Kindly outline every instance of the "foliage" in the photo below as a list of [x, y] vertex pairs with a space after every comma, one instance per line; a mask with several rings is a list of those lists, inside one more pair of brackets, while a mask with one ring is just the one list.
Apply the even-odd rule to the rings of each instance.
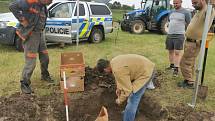
[[132, 10], [136, 7], [134, 5], [130, 6], [127, 5], [123, 5], [119, 2], [115, 1], [113, 4], [109, 3], [108, 2], [108, 6], [112, 9], [119, 9], [128, 10]]
[[6, 1], [0, 1], [0, 5], [1, 9], [0, 8], [0, 13], [9, 12], [9, 7], [8, 9], [10, 1], [4, 0]]

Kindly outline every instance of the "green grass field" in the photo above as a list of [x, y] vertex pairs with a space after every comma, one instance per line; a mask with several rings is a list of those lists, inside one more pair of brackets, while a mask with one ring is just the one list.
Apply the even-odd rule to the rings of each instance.
[[[116, 38], [117, 32], [116, 28], [113, 33], [106, 35], [106, 40], [98, 44], [90, 44], [87, 42], [81, 42], [77, 48], [75, 44], [69, 45], [62, 49], [57, 46], [48, 46], [49, 50], [50, 62], [49, 69], [51, 74], [58, 84], [59, 80], [60, 80], [59, 76], [60, 54], [64, 52], [78, 51], [83, 52], [85, 60], [86, 66], [94, 67], [97, 59], [102, 58], [106, 58], [110, 59], [115, 56], [122, 54], [133, 53], [143, 55], [147, 57], [156, 64], [156, 69], [163, 73], [162, 88], [156, 89], [147, 93], [158, 98], [163, 105], [173, 105], [177, 103], [183, 103], [185, 104], [190, 102], [192, 97], [192, 90], [186, 89], [181, 89], [176, 86], [177, 82], [182, 80], [181, 74], [178, 78], [173, 78], [170, 74], [164, 71], [164, 70], [168, 65], [167, 51], [165, 49], [165, 40], [166, 36], [153, 33], [147, 33], [140, 35], [136, 35], [121, 31], [120, 29], [118, 32], [118, 38]], [[19, 82], [24, 64], [24, 58], [23, 53], [16, 51], [13, 46], [0, 45], [0, 96], [9, 96], [9, 95], [20, 91], [20, 86]], [[208, 58], [205, 76], [205, 80], [204, 84], [209, 87], [209, 92], [206, 101], [198, 100], [197, 109], [200, 110], [215, 111], [215, 74], [215, 69], [214, 71], [215, 63], [215, 55], [214, 57], [215, 49], [215, 42], [212, 42], [209, 49]], [[36, 95], [46, 95], [52, 92], [52, 87], [47, 86], [46, 83], [40, 81], [40, 74], [39, 61], [35, 70], [32, 77], [32, 86], [34, 90]], [[118, 20], [122, 19], [122, 11], [113, 10], [114, 20]]]
[[[90, 44], [86, 42], [82, 43], [77, 47], [75, 45], [69, 45], [62, 49], [57, 46], [49, 46], [50, 63], [49, 68], [50, 72], [58, 84], [59, 77], [60, 54], [63, 52], [79, 51], [84, 53], [85, 63], [91, 67], [95, 66], [96, 60], [100, 58], [106, 58], [111, 59], [111, 58], [120, 54], [133, 53], [143, 55], [147, 57], [155, 63], [158, 70], [164, 72], [164, 79], [162, 84], [162, 88], [154, 91], [149, 91], [150, 94], [155, 96], [160, 99], [161, 103], [165, 105], [172, 105], [176, 103], [187, 103], [191, 101], [192, 94], [192, 90], [187, 89], [183, 89], [177, 88], [176, 83], [183, 79], [180, 77], [174, 78], [169, 74], [164, 71], [164, 68], [168, 66], [167, 52], [164, 45], [166, 36], [157, 34], [147, 33], [140, 35], [136, 35], [130, 34], [126, 32], [119, 31], [117, 40], [116, 37], [117, 31], [115, 30], [114, 32], [106, 36], [106, 40], [101, 43], [97, 44]], [[19, 81], [24, 63], [23, 57], [23, 53], [18, 52], [12, 47], [0, 45], [0, 78], [0, 95], [6, 96], [11, 94], [20, 90], [19, 85]], [[199, 100], [197, 105], [198, 109], [203, 109], [211, 111], [215, 109], [215, 97], [214, 93], [215, 89], [213, 85], [215, 85], [214, 66], [215, 68], [215, 59], [213, 55], [215, 51], [215, 45], [213, 41], [209, 52], [205, 78], [205, 85], [209, 86], [209, 91], [208, 96], [206, 101]], [[46, 83], [40, 81], [40, 73], [39, 62], [32, 77], [32, 85], [37, 95], [45, 95], [51, 93], [52, 89], [44, 88]]]
[[0, 8], [1, 6], [0, 13], [8, 12], [9, 11], [8, 7], [10, 2], [7, 0], [1, 0], [0, 3]]

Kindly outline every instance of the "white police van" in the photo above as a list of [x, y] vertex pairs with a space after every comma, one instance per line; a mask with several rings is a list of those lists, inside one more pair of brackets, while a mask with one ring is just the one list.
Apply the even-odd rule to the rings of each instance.
[[[79, 36], [80, 40], [87, 40], [90, 42], [94, 43], [98, 43], [105, 39], [105, 34], [110, 33], [113, 31], [112, 13], [111, 11], [106, 4], [102, 3], [90, 2], [84, 2], [80, 1], [79, 4], [79, 22], [77, 22], [77, 2], [75, 1], [56, 1], [51, 4], [48, 7], [49, 12], [46, 24], [45, 31], [45, 37], [47, 42], [49, 43], [53, 42], [60, 43], [70, 43], [74, 42], [77, 36], [77, 30], [79, 30]], [[19, 23], [12, 13], [2, 13], [4, 14], [0, 14], [0, 43], [11, 45], [15, 45], [16, 49], [21, 50], [22, 48], [22, 44], [19, 40], [15, 34], [15, 30]]]

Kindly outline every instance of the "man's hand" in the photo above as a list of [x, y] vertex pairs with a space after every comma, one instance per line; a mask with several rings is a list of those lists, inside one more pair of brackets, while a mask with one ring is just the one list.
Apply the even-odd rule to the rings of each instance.
[[116, 100], [116, 104], [121, 105], [122, 101], [121, 103], [118, 97]]
[[119, 98], [121, 94], [121, 93], [120, 89], [116, 89], [116, 94], [118, 98], [116, 100], [116, 104], [120, 105], [122, 103]]
[[20, 21], [20, 24], [24, 26], [25, 27], [27, 27], [29, 23], [28, 22], [23, 16]]
[[123, 90], [117, 89], [116, 90], [116, 96], [117, 94], [116, 104], [120, 105], [124, 102], [126, 101], [127, 97], [126, 95], [125, 97], [125, 92]]
[[116, 94], [118, 98], [121, 94], [121, 91], [118, 89], [116, 89]]

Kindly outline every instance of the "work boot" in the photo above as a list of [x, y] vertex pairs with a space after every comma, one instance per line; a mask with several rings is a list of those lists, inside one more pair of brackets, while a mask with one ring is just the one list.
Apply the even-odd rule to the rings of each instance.
[[43, 76], [42, 75], [41, 80], [47, 81], [49, 83], [54, 83], [54, 80], [49, 76]]
[[194, 89], [194, 82], [192, 81], [188, 81], [186, 87], [186, 88], [190, 89]]
[[173, 70], [173, 75], [174, 77], [178, 77], [178, 67], [175, 67]]
[[33, 91], [31, 89], [29, 84], [21, 82], [21, 89], [22, 93], [29, 94], [33, 93]]
[[187, 84], [188, 80], [183, 80], [182, 82], [178, 82], [177, 85], [179, 87], [185, 88]]
[[188, 88], [189, 89], [193, 89], [194, 87], [194, 82], [192, 81], [184, 80], [183, 82], [179, 82], [178, 85], [178, 87]]
[[175, 64], [169, 64], [171, 65], [164, 70], [168, 70], [167, 71], [169, 70], [173, 70], [175, 66], [173, 65]]

